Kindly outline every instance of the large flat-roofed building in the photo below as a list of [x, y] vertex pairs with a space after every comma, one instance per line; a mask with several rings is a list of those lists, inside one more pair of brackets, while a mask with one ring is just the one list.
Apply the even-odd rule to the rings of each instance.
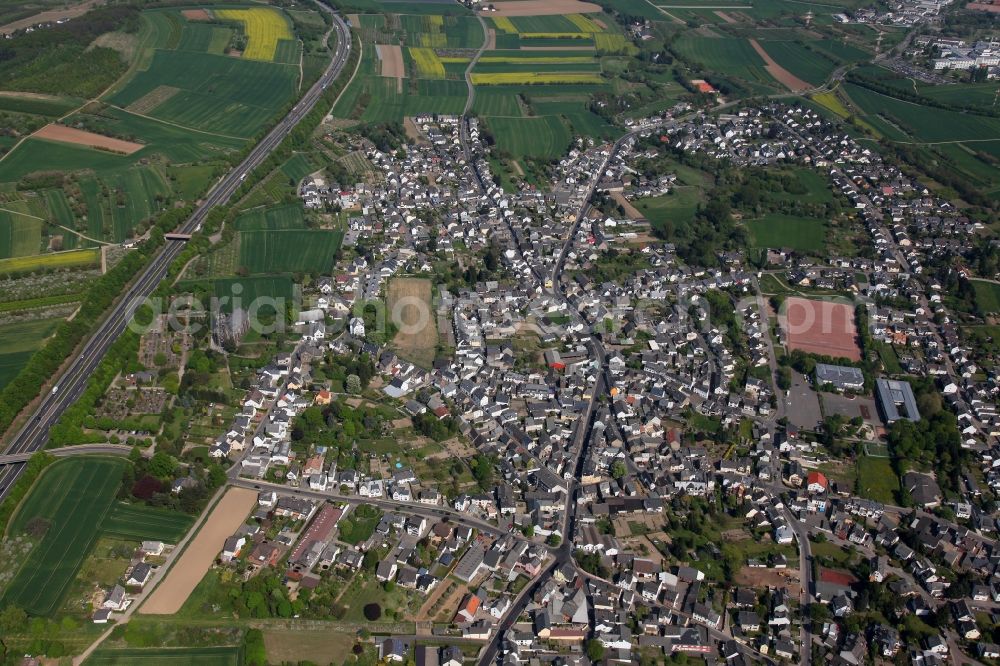
[[815, 367], [817, 386], [830, 384], [839, 390], [847, 390], [858, 391], [863, 390], [865, 380], [863, 372], [858, 368], [847, 366], [842, 366], [817, 363]]
[[876, 391], [879, 407], [883, 417], [888, 424], [903, 418], [916, 422], [920, 420], [920, 415], [912, 389], [908, 382], [883, 378], [879, 378], [876, 382]]

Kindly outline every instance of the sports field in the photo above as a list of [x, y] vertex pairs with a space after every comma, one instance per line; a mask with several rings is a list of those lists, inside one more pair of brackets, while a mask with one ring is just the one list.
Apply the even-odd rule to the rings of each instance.
[[387, 294], [387, 303], [391, 320], [399, 330], [392, 341], [400, 356], [423, 367], [430, 368], [434, 359], [438, 338], [435, 314], [432, 309], [432, 284], [430, 280], [421, 278], [395, 278], [389, 282]]
[[119, 649], [99, 649], [85, 662], [90, 666], [156, 666], [160, 664], [184, 664], [192, 666], [239, 666], [241, 663], [239, 647], [227, 647], [179, 648], [141, 648]]
[[856, 341], [857, 333], [853, 306], [847, 303], [806, 299], [797, 297], [789, 297], [784, 302], [779, 318], [788, 348], [792, 350], [798, 349], [808, 353], [845, 358], [855, 361], [860, 360], [861, 354]]
[[761, 218], [747, 221], [747, 225], [752, 241], [752, 247], [777, 249], [787, 248], [810, 253], [820, 253], [825, 249], [826, 224], [824, 220], [779, 214], [768, 214]]
[[48, 526], [38, 546], [31, 552], [2, 598], [2, 603], [16, 605], [33, 615], [49, 615], [58, 608], [77, 571], [96, 540], [104, 520], [109, 513], [120, 483], [126, 461], [106, 458], [74, 458], [56, 462], [43, 474], [12, 519], [9, 529], [11, 533], [19, 533], [35, 520], [45, 521]]

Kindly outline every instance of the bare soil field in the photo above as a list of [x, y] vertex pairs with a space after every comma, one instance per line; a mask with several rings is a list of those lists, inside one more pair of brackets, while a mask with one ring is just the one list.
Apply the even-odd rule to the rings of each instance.
[[979, 3], [968, 3], [966, 6], [967, 9], [972, 10], [984, 11], [992, 13], [1000, 13], [1000, 5], [995, 4]]
[[738, 22], [724, 11], [714, 11], [715, 14], [724, 21], [731, 24]]
[[636, 220], [645, 219], [642, 213], [631, 204], [621, 192], [612, 192], [611, 195], [612, 199], [622, 206], [627, 216], [632, 220]]
[[853, 309], [849, 304], [790, 297], [784, 303], [779, 319], [790, 350], [800, 349], [806, 352], [835, 357], [843, 357], [856, 361], [861, 359], [860, 351], [856, 339], [856, 328]]
[[360, 19], [358, 14], [349, 14], [346, 16], [352, 27], [360, 27]]
[[402, 80], [406, 75], [404, 62], [401, 47], [398, 45], [376, 45], [377, 54], [381, 64], [381, 76], [385, 77], [396, 78], [398, 86], [401, 91]]
[[776, 63], [761, 45], [754, 39], [749, 39], [750, 44], [766, 63], [766, 69], [771, 76], [792, 91], [799, 91], [808, 90], [814, 86], [798, 78], [788, 71]]
[[438, 340], [438, 336], [432, 304], [432, 282], [427, 278], [395, 278], [388, 285], [388, 299], [389, 315], [398, 330], [393, 340], [394, 345], [401, 356], [423, 367], [430, 367], [433, 361]]
[[87, 0], [81, 3], [64, 8], [44, 11], [29, 17], [0, 26], [0, 34], [10, 34], [18, 30], [30, 27], [36, 24], [74, 18], [81, 16], [95, 6], [102, 4], [100, 0]]
[[128, 106], [126, 110], [139, 114], [147, 114], [166, 101], [178, 93], [180, 89], [172, 86], [164, 85], [160, 85]]
[[36, 131], [33, 136], [42, 139], [91, 147], [129, 155], [143, 149], [144, 145], [56, 124], [49, 124]]
[[600, 6], [579, 0], [515, 0], [492, 3], [496, 11], [484, 13], [489, 16], [504, 16], [508, 17], [525, 16], [556, 15], [579, 13], [598, 13], [602, 11]]
[[797, 596], [801, 588], [797, 569], [791, 568], [780, 570], [765, 568], [752, 568], [744, 565], [736, 576], [736, 583], [740, 585], [757, 588], [773, 587], [778, 588], [788, 588], [790, 593]]
[[145, 614], [169, 615], [178, 612], [219, 554], [227, 538], [232, 535], [243, 522], [256, 503], [257, 493], [250, 489], [230, 488], [215, 507], [191, 542], [140, 610]]
[[205, 9], [186, 9], [181, 11], [184, 18], [190, 21], [209, 21], [212, 17], [210, 13]]
[[29, 92], [13, 91], [0, 91], [0, 97], [31, 99], [47, 101], [54, 101], [59, 102], [64, 99], [56, 95]]
[[496, 50], [496, 31], [492, 28], [488, 28], [486, 32], [486, 43], [485, 50]]
[[130, 62], [134, 57], [138, 42], [137, 35], [115, 31], [102, 34], [94, 40], [88, 48], [100, 47], [109, 48], [116, 51], [122, 55], [123, 59]]

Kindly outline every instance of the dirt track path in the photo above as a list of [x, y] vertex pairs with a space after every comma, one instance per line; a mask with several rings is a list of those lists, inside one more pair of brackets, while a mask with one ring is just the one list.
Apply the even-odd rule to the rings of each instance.
[[800, 79], [787, 70], [780, 66], [766, 51], [759, 43], [756, 39], [749, 39], [750, 44], [766, 64], [765, 68], [771, 76], [790, 90], [794, 92], [800, 92], [814, 88], [811, 84]]

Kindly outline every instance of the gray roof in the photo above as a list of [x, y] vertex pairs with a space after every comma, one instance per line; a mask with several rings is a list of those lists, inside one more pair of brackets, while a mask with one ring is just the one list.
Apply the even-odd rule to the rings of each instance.
[[891, 423], [904, 417], [915, 422], [920, 420], [920, 416], [912, 389], [908, 382], [883, 378], [879, 378], [876, 382], [876, 390], [879, 403], [886, 421]]
[[830, 383], [836, 386], [863, 385], [864, 381], [864, 373], [858, 368], [847, 366], [841, 366], [817, 363], [815, 367], [816, 379], [820, 384]]

